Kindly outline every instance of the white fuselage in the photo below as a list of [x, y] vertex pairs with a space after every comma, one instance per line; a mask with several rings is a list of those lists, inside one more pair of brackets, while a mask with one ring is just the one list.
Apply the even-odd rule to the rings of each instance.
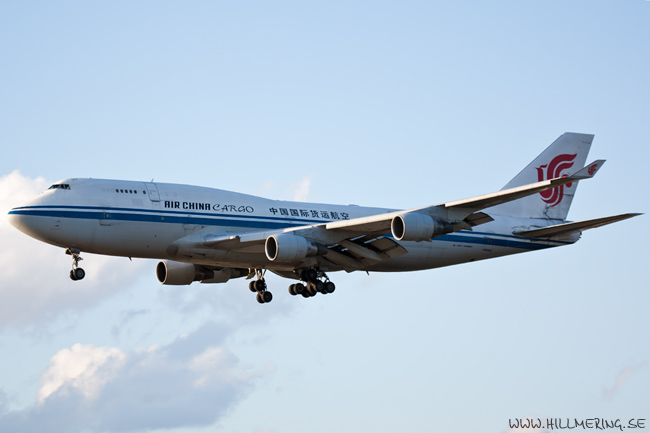
[[[266, 258], [263, 252], [256, 251], [235, 253], [211, 247], [183, 251], [174, 246], [175, 242], [190, 235], [240, 233], [254, 231], [269, 231], [298, 226], [312, 225], [392, 212], [388, 209], [271, 200], [250, 195], [209, 188], [174, 184], [92, 179], [70, 179], [59, 182], [71, 187], [47, 190], [32, 201], [11, 211], [9, 218], [13, 225], [34, 238], [58, 246], [93, 253], [119, 256], [177, 260], [212, 266], [273, 269], [277, 265]], [[490, 214], [495, 221], [476, 227], [473, 231], [464, 230], [434, 238], [431, 242], [399, 242], [409, 253], [367, 267], [372, 271], [407, 271], [433, 268], [574, 243], [578, 236], [560, 240], [531, 239], [514, 236], [512, 231], [550, 225], [551, 221], [506, 217]]]

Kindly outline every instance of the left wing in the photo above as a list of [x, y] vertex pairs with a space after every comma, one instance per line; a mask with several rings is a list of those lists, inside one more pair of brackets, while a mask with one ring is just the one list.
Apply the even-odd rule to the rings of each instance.
[[588, 229], [600, 227], [606, 225], [634, 217], [641, 215], [640, 213], [629, 213], [619, 215], [568, 223], [564, 223], [547, 227], [535, 229], [518, 231], [513, 232], [514, 235], [523, 237], [536, 238], [546, 238], [554, 236], [566, 235], [583, 231]]

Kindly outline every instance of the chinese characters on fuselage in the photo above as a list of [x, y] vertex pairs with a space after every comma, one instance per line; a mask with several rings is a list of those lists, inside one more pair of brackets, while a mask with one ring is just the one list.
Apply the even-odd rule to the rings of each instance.
[[[222, 213], [254, 213], [254, 207], [247, 205], [223, 204], [219, 203], [215, 204], [204, 202], [168, 201], [164, 201], [164, 207], [168, 209], [176, 209], [202, 211], [210, 211]], [[288, 208], [276, 208], [270, 207], [269, 212], [275, 216], [297, 217], [302, 218], [336, 220], [345, 220], [349, 219], [349, 214], [345, 212], [334, 211], [330, 210], [298, 209]]]
[[330, 219], [342, 219], [344, 220], [349, 219], [349, 214], [344, 212], [317, 210], [294, 209], [280, 208], [270, 208], [269, 211], [274, 215], [279, 214], [280, 216], [284, 216], [305, 217], [309, 218]]

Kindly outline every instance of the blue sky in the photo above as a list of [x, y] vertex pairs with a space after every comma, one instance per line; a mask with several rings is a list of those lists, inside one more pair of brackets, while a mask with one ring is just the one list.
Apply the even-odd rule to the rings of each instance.
[[[648, 212], [647, 168], [650, 125], [649, 2], [640, 0], [533, 2], [240, 2], [110, 2], [5, 2], [0, 5], [1, 119], [0, 199], [2, 215], [56, 181], [68, 177], [117, 178], [195, 184], [284, 199], [410, 208], [496, 191], [564, 131], [595, 133], [590, 159], [609, 159], [599, 176], [581, 185], [569, 216], [575, 221], [627, 212]], [[80, 284], [68, 280], [69, 258], [58, 249], [28, 238], [1, 219], [0, 335], [0, 430], [70, 432], [223, 432], [250, 433], [360, 431], [509, 431], [509, 417], [650, 418], [649, 280], [646, 272], [649, 239], [644, 216], [585, 233], [577, 245], [436, 270], [402, 274], [336, 274], [337, 293], [312, 299], [292, 298], [281, 278], [269, 277], [274, 303], [258, 306], [241, 279], [222, 285], [160, 286], [154, 278], [154, 261], [86, 255], [83, 264], [89, 276]]]

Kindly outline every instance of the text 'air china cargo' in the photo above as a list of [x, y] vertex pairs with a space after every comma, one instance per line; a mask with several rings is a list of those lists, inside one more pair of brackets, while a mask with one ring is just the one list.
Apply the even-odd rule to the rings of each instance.
[[249, 287], [261, 304], [273, 300], [264, 278], [266, 270], [298, 282], [289, 285], [289, 293], [306, 297], [335, 292], [335, 286], [328, 275], [336, 271], [398, 272], [429, 269], [576, 243], [583, 231], [640, 215], [631, 213], [576, 222], [566, 220], [579, 181], [593, 177], [605, 162], [601, 159], [585, 165], [594, 135], [564, 133], [500, 191], [476, 197], [407, 210], [401, 210], [272, 200], [218, 189], [165, 183], [73, 178], [58, 182], [29, 202], [9, 211], [9, 220], [16, 228], [39, 240], [65, 249], [72, 257], [71, 280], [82, 280], [86, 273], [79, 266], [81, 252], [118, 256], [160, 259], [156, 267], [157, 280], [163, 284], [186, 285], [196, 281], [203, 283], [223, 283], [233, 278], [245, 277], [250, 280]]

